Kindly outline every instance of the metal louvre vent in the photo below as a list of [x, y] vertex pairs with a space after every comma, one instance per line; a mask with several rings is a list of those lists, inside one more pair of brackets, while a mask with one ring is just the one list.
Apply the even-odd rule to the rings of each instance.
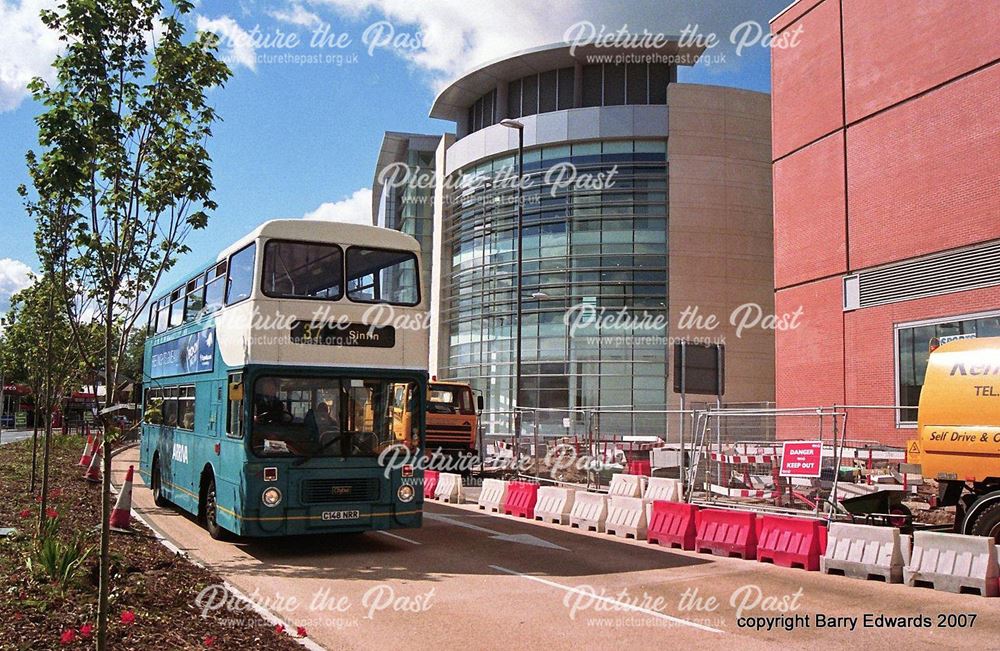
[[336, 479], [307, 479], [302, 484], [302, 502], [307, 503], [348, 502], [376, 501], [379, 496], [379, 480], [375, 478], [340, 478]]
[[1000, 285], [1000, 240], [983, 245], [936, 255], [879, 268], [859, 272], [859, 300], [858, 307], [862, 308], [991, 286]]

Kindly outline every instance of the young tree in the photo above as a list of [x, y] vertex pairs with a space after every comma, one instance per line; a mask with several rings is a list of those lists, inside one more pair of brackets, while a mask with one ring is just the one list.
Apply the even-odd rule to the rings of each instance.
[[70, 393], [82, 383], [86, 374], [85, 357], [92, 357], [96, 349], [94, 345], [96, 339], [92, 331], [85, 333], [84, 338], [87, 354], [83, 355], [74, 343], [69, 320], [63, 306], [58, 303], [65, 299], [62, 289], [57, 287], [50, 274], [34, 279], [31, 285], [12, 296], [10, 309], [5, 316], [2, 353], [4, 367], [17, 379], [29, 387], [35, 400], [35, 429], [33, 437], [32, 468], [30, 491], [35, 492], [37, 438], [39, 417], [45, 418], [45, 434], [42, 477], [43, 485], [39, 527], [43, 526], [47, 501], [48, 459], [48, 438], [51, 433], [51, 417], [55, 406], [63, 403]]
[[[106, 380], [105, 408], [113, 406], [129, 338], [160, 278], [186, 249], [183, 241], [190, 230], [204, 227], [215, 204], [210, 197], [213, 187], [207, 144], [216, 115], [206, 99], [207, 89], [224, 84], [231, 72], [216, 55], [217, 38], [206, 33], [185, 39], [185, 21], [194, 4], [186, 0], [173, 0], [168, 16], [160, 0], [64, 0], [55, 11], [43, 11], [41, 20], [65, 42], [65, 52], [55, 60], [56, 82], [51, 85], [38, 78], [29, 87], [44, 111], [38, 118], [40, 153], [29, 152], [27, 158], [34, 194], [23, 188], [27, 208], [37, 221], [36, 242], [42, 266], [74, 293], [71, 325], [79, 347], [82, 321], [90, 317], [104, 336], [101, 353], [91, 364]], [[97, 649], [106, 649], [107, 633], [111, 454], [104, 454]], [[102, 415], [107, 442], [112, 433], [112, 419]]]

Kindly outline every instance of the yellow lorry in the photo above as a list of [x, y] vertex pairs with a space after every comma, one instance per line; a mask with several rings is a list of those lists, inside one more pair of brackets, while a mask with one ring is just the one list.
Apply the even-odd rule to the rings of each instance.
[[[427, 385], [425, 450], [429, 453], [463, 457], [463, 456], [478, 456], [477, 443], [479, 416], [483, 409], [483, 395], [475, 395], [469, 384], [451, 381], [439, 381], [436, 377]], [[411, 413], [403, 408], [411, 398], [412, 385], [398, 385], [395, 389], [394, 407], [392, 415], [394, 431], [399, 442], [408, 442], [411, 429]]]
[[924, 383], [919, 400], [917, 438], [907, 443], [908, 463], [918, 465], [920, 474], [939, 483], [938, 506], [956, 506], [955, 530], [961, 533], [994, 537], [1000, 545], [1000, 337], [953, 340], [933, 349], [929, 357]]

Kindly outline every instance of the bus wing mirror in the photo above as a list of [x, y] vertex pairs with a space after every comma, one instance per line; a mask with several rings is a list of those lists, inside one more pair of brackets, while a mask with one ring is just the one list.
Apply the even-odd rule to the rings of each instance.
[[477, 395], [477, 407], [479, 412], [483, 412], [485, 403], [484, 401], [484, 397], [482, 394], [478, 394], [480, 395]]
[[244, 389], [242, 383], [230, 383], [229, 388], [229, 401], [239, 401], [243, 400], [244, 394]]

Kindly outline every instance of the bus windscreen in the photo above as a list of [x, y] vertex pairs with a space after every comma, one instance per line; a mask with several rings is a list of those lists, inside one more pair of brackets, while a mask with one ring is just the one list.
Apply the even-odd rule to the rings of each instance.
[[255, 454], [262, 457], [357, 457], [376, 456], [396, 441], [392, 428], [394, 388], [406, 380], [333, 377], [290, 377], [266, 376], [255, 380], [253, 396], [252, 447]]

